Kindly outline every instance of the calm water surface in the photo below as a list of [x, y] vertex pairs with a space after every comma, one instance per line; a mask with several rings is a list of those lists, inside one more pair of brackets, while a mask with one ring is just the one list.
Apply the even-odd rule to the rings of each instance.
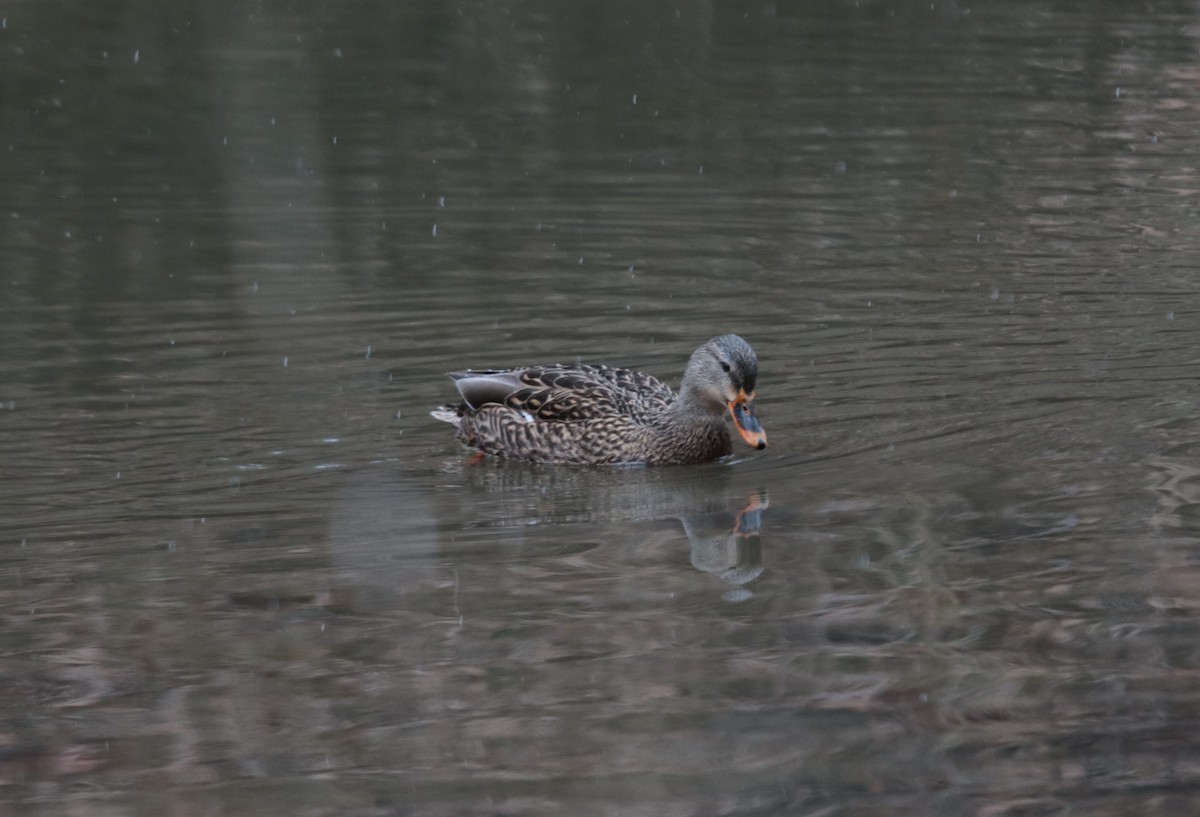
[[[563, 815], [1188, 815], [1200, 812], [1200, 432], [1196, 404], [1200, 182], [1200, 22], [1194, 2], [989, 3], [829, 2], [232, 5], [199, 11], [184, 4], [10, 4], [0, 11], [0, 798], [7, 814]], [[446, 370], [574, 359], [632, 364], [674, 381], [696, 344], [728, 330], [748, 337], [760, 355], [759, 407], [772, 446], [705, 467], [588, 470], [469, 460], [429, 409], [453, 394]]]

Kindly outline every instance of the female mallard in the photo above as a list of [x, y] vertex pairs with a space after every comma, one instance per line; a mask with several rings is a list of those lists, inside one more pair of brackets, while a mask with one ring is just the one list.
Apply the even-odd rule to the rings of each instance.
[[733, 445], [723, 417], [727, 411], [745, 443], [757, 449], [766, 448], [766, 436], [752, 408], [758, 360], [748, 343], [735, 334], [714, 337], [693, 353], [685, 371], [678, 395], [658, 379], [637, 371], [598, 365], [553, 364], [509, 369], [450, 373], [464, 402], [440, 407], [431, 415], [456, 427], [458, 439], [482, 452], [518, 460], [596, 465], [625, 463], [680, 464], [707, 462], [729, 454]]

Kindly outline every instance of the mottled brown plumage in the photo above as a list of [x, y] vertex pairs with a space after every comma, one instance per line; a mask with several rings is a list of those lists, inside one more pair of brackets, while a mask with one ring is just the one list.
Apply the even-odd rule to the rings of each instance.
[[692, 354], [678, 393], [654, 377], [634, 370], [597, 365], [556, 364], [508, 369], [450, 373], [463, 402], [439, 407], [432, 416], [455, 425], [460, 440], [482, 452], [518, 460], [594, 465], [627, 463], [676, 464], [705, 462], [730, 454], [733, 445], [724, 418], [728, 412], [746, 443], [761, 450], [767, 443], [752, 404], [758, 361], [751, 347], [738, 335], [723, 335], [710, 340]]

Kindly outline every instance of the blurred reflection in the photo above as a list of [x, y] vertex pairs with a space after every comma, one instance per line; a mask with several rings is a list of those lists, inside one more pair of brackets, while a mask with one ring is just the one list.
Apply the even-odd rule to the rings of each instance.
[[728, 601], [741, 601], [750, 597], [751, 593], [745, 586], [756, 579], [763, 571], [761, 537], [761, 514], [770, 506], [766, 490], [760, 490], [750, 496], [746, 504], [735, 514], [732, 530], [728, 526], [728, 514], [679, 517], [691, 546], [691, 564], [698, 569], [711, 574], [733, 586], [724, 596]]
[[[565, 558], [595, 550], [605, 551], [599, 559], [617, 559], [618, 566], [633, 563], [651, 568], [670, 556], [681, 532], [690, 549], [690, 565], [730, 586], [724, 597], [733, 602], [751, 597], [747, 586], [763, 573], [762, 516], [770, 501], [764, 489], [747, 490], [737, 485], [736, 470], [725, 466], [695, 469], [647, 468], [590, 469], [543, 467], [489, 460], [472, 464], [465, 458], [445, 462], [441, 475], [421, 483], [379, 484], [377, 474], [367, 476], [362, 484], [351, 477], [334, 506], [330, 553], [340, 575], [360, 587], [354, 607], [388, 605], [395, 594], [453, 577], [453, 565], [505, 558], [531, 561]], [[371, 604], [363, 594], [376, 594], [381, 587], [388, 588]]]

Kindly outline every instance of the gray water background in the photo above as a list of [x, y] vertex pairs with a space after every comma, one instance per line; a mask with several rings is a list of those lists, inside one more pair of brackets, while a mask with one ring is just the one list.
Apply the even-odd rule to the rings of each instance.
[[[0, 806], [17, 815], [511, 815], [1191, 815], [1200, 810], [1200, 569], [1197, 387], [1200, 22], [1195, 2], [826, 3], [8, 3], [0, 19]], [[637, 366], [675, 383], [691, 350], [711, 334], [738, 331], [760, 354], [758, 404], [771, 447], [702, 468], [582, 470], [472, 461], [427, 410], [453, 395], [448, 370], [574, 359]]]

